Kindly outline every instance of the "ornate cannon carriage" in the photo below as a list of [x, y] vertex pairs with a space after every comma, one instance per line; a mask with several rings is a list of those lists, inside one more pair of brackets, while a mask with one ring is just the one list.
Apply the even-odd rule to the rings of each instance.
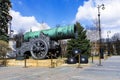
[[22, 56], [26, 55], [28, 56], [32, 56], [32, 58], [37, 59], [41, 59], [50, 58], [50, 54], [52, 54], [53, 57], [58, 58], [56, 57], [60, 56], [61, 52], [61, 48], [59, 42], [58, 44], [58, 40], [66, 39], [75, 38], [77, 34], [77, 29], [76, 25], [69, 25], [71, 26], [58, 27], [51, 29], [44, 30], [38, 31], [31, 32], [33, 31], [31, 31], [24, 34], [24, 41], [19, 49], [18, 47], [16, 52], [17, 56]]

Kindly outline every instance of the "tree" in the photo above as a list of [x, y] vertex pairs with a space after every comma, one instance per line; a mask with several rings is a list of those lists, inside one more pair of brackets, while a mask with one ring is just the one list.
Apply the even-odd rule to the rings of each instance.
[[15, 35], [14, 38], [16, 42], [16, 48], [22, 47], [21, 46], [23, 42], [23, 38], [25, 30], [23, 29], [21, 29], [17, 32], [19, 33]]
[[116, 54], [120, 55], [120, 33], [115, 33], [112, 37], [112, 41], [114, 48], [114, 53], [118, 53]]
[[92, 20], [92, 25], [88, 25], [87, 28], [87, 34], [88, 40], [89, 38], [91, 42], [97, 42], [95, 41], [99, 40], [99, 34], [98, 25], [98, 21], [99, 20], [96, 19]]
[[112, 36], [111, 40], [112, 38], [112, 41], [120, 40], [120, 33], [116, 33]]
[[81, 23], [76, 22], [75, 26], [77, 26], [78, 30], [78, 35], [77, 39], [72, 39], [68, 41], [67, 45], [68, 57], [73, 56], [72, 51], [72, 50], [76, 48], [81, 50], [81, 54], [83, 54], [87, 56], [91, 55], [90, 54], [90, 42], [87, 38], [86, 34], [86, 30], [84, 30], [84, 28], [79, 24]]
[[117, 39], [115, 43], [116, 51], [117, 55], [120, 55], [120, 40]]
[[6, 41], [0, 40], [0, 58], [4, 59], [4, 62], [3, 60], [5, 67], [6, 65], [6, 53], [10, 50], [11, 50], [9, 47], [8, 43]]
[[10, 0], [0, 0], [0, 40], [3, 40], [8, 41], [8, 23], [10, 26], [10, 20], [11, 22], [12, 18], [9, 14], [9, 11], [11, 7], [11, 4]]
[[7, 52], [10, 48], [9, 49], [8, 43], [2, 40], [0, 40], [0, 56], [1, 58], [5, 57]]

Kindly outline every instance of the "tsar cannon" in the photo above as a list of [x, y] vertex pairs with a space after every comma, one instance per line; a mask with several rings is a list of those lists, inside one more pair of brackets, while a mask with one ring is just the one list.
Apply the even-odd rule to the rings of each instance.
[[38, 31], [31, 32], [33, 31], [27, 32], [24, 34], [24, 41], [20, 47], [19, 48], [18, 47], [16, 51], [17, 57], [20, 56], [26, 56], [24, 55], [30, 56], [35, 59], [41, 59], [50, 58], [51, 53], [53, 57], [58, 58], [56, 57], [60, 56], [61, 52], [61, 48], [59, 42], [58, 44], [58, 40], [66, 39], [75, 38], [77, 34], [77, 29], [76, 25], [69, 25], [71, 26], [58, 27], [50, 29]]

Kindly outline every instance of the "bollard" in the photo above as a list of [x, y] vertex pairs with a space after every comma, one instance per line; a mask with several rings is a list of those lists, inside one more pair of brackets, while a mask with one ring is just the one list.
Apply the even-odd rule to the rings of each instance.
[[80, 64], [80, 59], [81, 61], [80, 54], [78, 54], [78, 59], [79, 57], [78, 62], [78, 67], [76, 68], [82, 68]]
[[51, 60], [51, 67], [49, 68], [54, 68], [55, 67], [54, 64], [52, 56], [53, 56], [50, 52]]

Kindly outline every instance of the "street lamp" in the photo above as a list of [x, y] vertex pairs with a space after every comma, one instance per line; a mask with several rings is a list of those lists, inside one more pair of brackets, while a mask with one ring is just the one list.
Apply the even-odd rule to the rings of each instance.
[[107, 39], [108, 37], [107, 42], [108, 44], [107, 45], [108, 49], [107, 47], [108, 52], [108, 56], [110, 56], [110, 44], [109, 39], [109, 35], [111, 32], [112, 31], [107, 31]]
[[102, 56], [101, 49], [101, 41], [102, 43], [101, 38], [101, 30], [100, 17], [100, 8], [102, 8], [104, 10], [105, 9], [104, 4], [100, 4], [102, 5], [98, 5], [97, 9], [98, 7], [98, 22], [99, 34], [99, 66], [101, 66], [101, 54]]

